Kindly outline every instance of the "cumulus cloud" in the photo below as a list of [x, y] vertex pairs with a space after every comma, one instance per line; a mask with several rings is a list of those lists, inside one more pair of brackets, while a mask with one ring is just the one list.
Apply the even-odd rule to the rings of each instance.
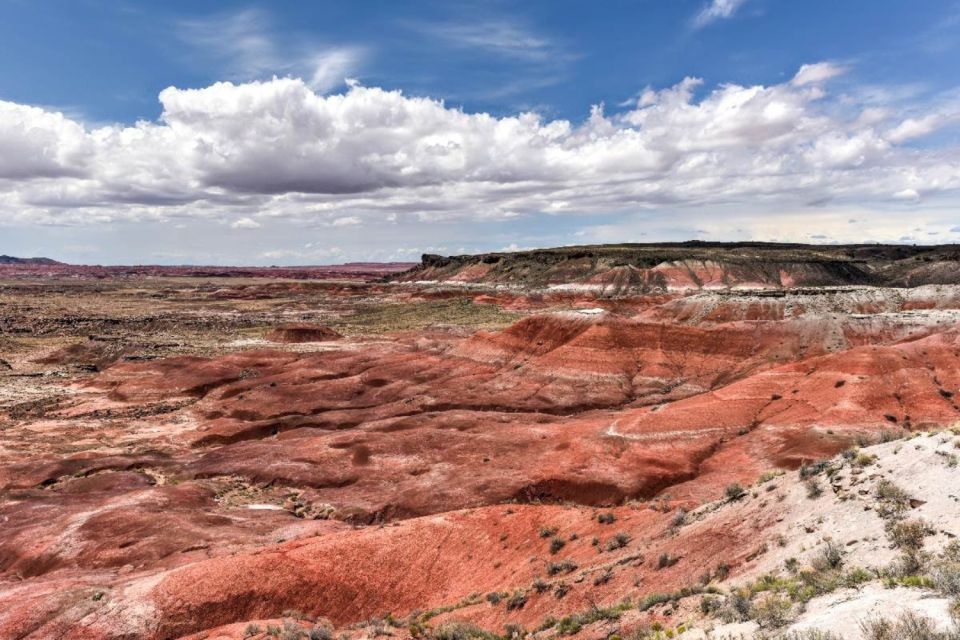
[[732, 17], [741, 6], [746, 3], [746, 0], [711, 0], [694, 18], [693, 22], [694, 28], [701, 28], [720, 19], [726, 19]]
[[82, 126], [59, 113], [52, 113], [39, 108], [0, 101], [0, 179], [21, 179], [63, 177], [70, 176], [81, 177], [86, 173], [88, 160], [92, 149], [92, 143]]
[[261, 228], [261, 224], [255, 220], [249, 217], [242, 217], [231, 223], [231, 229], [250, 230]]
[[943, 116], [912, 109], [911, 121], [892, 120], [896, 110], [857, 100], [854, 94], [831, 97], [823, 83], [843, 71], [839, 66], [823, 63], [804, 66], [791, 80], [771, 85], [721, 85], [703, 92], [701, 79], [687, 78], [668, 88], [645, 90], [629, 109], [609, 114], [599, 105], [582, 123], [545, 119], [534, 112], [502, 117], [450, 108], [440, 101], [352, 83], [344, 93], [325, 95], [297, 77], [242, 83], [221, 82], [202, 89], [167, 88], [159, 94], [163, 113], [158, 121], [90, 128], [52, 111], [0, 101], [0, 221], [70, 224], [230, 215], [239, 224], [255, 215], [302, 219], [333, 227], [353, 227], [371, 220], [505, 219], [542, 212], [557, 216], [654, 208], [746, 203], [778, 207], [830, 202], [904, 202], [912, 192], [927, 197], [960, 188], [960, 155], [955, 147], [914, 149], [900, 145], [944, 123]]

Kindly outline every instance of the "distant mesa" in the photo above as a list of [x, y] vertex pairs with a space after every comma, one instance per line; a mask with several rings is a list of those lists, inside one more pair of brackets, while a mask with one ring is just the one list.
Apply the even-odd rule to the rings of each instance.
[[569, 289], [610, 294], [631, 294], [689, 290], [758, 289], [862, 285], [904, 287], [932, 284], [960, 284], [960, 245], [927, 246], [866, 244], [856, 245], [821, 245], [751, 242], [691, 242], [575, 246], [525, 251], [452, 256], [424, 255], [420, 265], [409, 271], [394, 275], [393, 279], [405, 281], [497, 284]]
[[42, 257], [21, 258], [7, 255], [0, 255], [0, 265], [63, 265], [64, 263], [48, 258]]
[[324, 342], [340, 339], [341, 334], [323, 325], [306, 323], [285, 324], [272, 330], [265, 336], [268, 341], [279, 343], [286, 343], [290, 344], [297, 343]]

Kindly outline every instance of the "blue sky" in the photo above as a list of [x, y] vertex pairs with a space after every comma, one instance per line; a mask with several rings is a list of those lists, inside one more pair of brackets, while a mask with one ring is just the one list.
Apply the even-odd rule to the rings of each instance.
[[689, 238], [836, 241], [949, 242], [960, 238], [956, 191], [960, 186], [960, 2], [697, 0], [503, 2], [109, 2], [105, 0], [0, 0], [0, 253], [39, 254], [77, 262], [321, 263], [371, 259], [416, 259], [421, 251], [455, 252], [593, 242], [676, 240]]

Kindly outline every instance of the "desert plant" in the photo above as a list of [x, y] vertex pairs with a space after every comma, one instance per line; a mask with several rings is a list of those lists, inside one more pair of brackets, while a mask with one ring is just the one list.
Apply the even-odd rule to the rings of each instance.
[[608, 568], [606, 570], [596, 576], [593, 582], [594, 586], [599, 586], [608, 583], [612, 579], [613, 575], [612, 569]]
[[333, 636], [333, 630], [332, 625], [326, 624], [316, 624], [309, 632], [308, 636], [309, 640], [332, 640]]
[[248, 638], [259, 634], [263, 631], [260, 626], [254, 623], [249, 623], [245, 628], [243, 634], [244, 638]]
[[618, 532], [606, 543], [606, 551], [613, 551], [624, 547], [630, 542], [630, 536], [623, 532]]
[[748, 595], [739, 590], [730, 594], [721, 612], [721, 617], [728, 622], [744, 622], [748, 620], [752, 617], [752, 604]]
[[688, 512], [681, 507], [677, 509], [672, 521], [672, 526], [676, 528], [682, 527], [686, 522]]
[[843, 562], [844, 550], [842, 547], [831, 540], [828, 540], [813, 557], [811, 564], [816, 571], [823, 572], [838, 569], [842, 566]]
[[558, 527], [541, 527], [539, 530], [539, 536], [544, 539], [549, 538], [555, 535], [558, 531]]
[[506, 609], [509, 611], [522, 609], [525, 605], [527, 601], [527, 595], [521, 590], [517, 590], [506, 600]]
[[606, 512], [598, 514], [597, 519], [599, 523], [604, 524], [611, 524], [616, 522], [616, 517], [614, 513], [610, 512]]
[[957, 640], [960, 636], [960, 631], [955, 629], [948, 631], [940, 631], [932, 619], [914, 612], [909, 611], [902, 614], [895, 620], [878, 617], [868, 618], [860, 623], [861, 632], [865, 640]]
[[555, 554], [559, 552], [567, 543], [561, 538], [557, 537], [552, 537], [549, 548], [551, 554]]
[[810, 477], [805, 482], [806, 492], [808, 499], [816, 499], [822, 496], [823, 492], [822, 487], [816, 478]]
[[557, 599], [561, 599], [567, 595], [571, 589], [569, 585], [562, 581], [556, 584], [554, 588], [554, 595]]
[[280, 636], [281, 640], [300, 640], [309, 636], [307, 631], [297, 623], [291, 620], [285, 620], [283, 623], [283, 628]]
[[662, 552], [658, 558], [657, 569], [661, 569], [672, 566], [678, 562], [679, 558], [672, 556], [667, 552]]
[[804, 629], [806, 630], [794, 631], [782, 636], [778, 636], [779, 640], [842, 640], [841, 636], [836, 635], [832, 632], [818, 629]]
[[893, 523], [888, 529], [888, 536], [893, 543], [900, 548], [911, 551], [919, 551], [924, 545], [924, 538], [931, 533], [928, 525], [919, 520], [907, 520]]
[[956, 598], [960, 597], [960, 563], [942, 556], [933, 562], [929, 573], [931, 582], [934, 588], [944, 594]]
[[792, 604], [790, 600], [774, 594], [768, 594], [766, 597], [758, 598], [758, 601], [752, 604], [752, 610], [753, 616], [759, 625], [763, 628], [779, 628], [787, 624], [791, 620]]
[[675, 596], [671, 594], [661, 593], [653, 593], [655, 594], [650, 594], [645, 597], [638, 603], [637, 607], [639, 611], [643, 612], [657, 605], [665, 603], [674, 600]]
[[538, 577], [533, 581], [532, 588], [538, 593], [544, 593], [550, 589], [549, 583]]
[[799, 477], [804, 480], [821, 473], [829, 466], [829, 460], [820, 460], [810, 464], [803, 463], [799, 470]]
[[432, 640], [496, 640], [496, 636], [471, 624], [460, 622], [447, 622], [434, 629], [431, 634]]
[[908, 492], [889, 480], [882, 479], [877, 482], [874, 492], [881, 504], [878, 507], [878, 513], [881, 517], [888, 518], [899, 518], [902, 514], [910, 505], [911, 497]]
[[735, 501], [745, 496], [747, 492], [739, 483], [730, 483], [725, 489], [725, 496], [728, 501]]
[[719, 581], [723, 581], [728, 577], [730, 570], [729, 566], [726, 562], [722, 561], [717, 564], [717, 565], [713, 573], [715, 579]]
[[569, 573], [577, 569], [578, 565], [571, 560], [567, 559], [557, 562], [549, 562], [547, 565], [547, 571], [548, 575], [552, 576], [564, 573]]

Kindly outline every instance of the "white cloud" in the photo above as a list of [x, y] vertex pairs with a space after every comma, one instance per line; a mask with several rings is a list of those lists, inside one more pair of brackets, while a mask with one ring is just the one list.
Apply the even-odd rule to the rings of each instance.
[[[793, 78], [792, 83], [797, 86], [801, 86], [811, 84], [819, 84], [845, 73], [847, 69], [845, 67], [828, 62], [819, 62], [821, 63], [807, 64], [802, 65]], [[877, 114], [873, 112], [868, 112], [867, 117], [872, 117]]]
[[231, 223], [231, 228], [235, 229], [248, 230], [257, 229], [261, 227], [260, 223], [249, 217], [243, 217]]
[[915, 202], [920, 200], [920, 194], [914, 189], [907, 188], [899, 191], [893, 194], [893, 197], [898, 200], [910, 201]]
[[49, 178], [71, 176], [82, 177], [86, 172], [92, 144], [82, 126], [59, 113], [54, 113], [35, 107], [0, 101], [0, 180], [11, 179]]
[[356, 216], [345, 216], [336, 218], [329, 223], [329, 226], [335, 227], [356, 226], [362, 224], [362, 219]]
[[947, 118], [939, 114], [931, 114], [918, 118], [907, 118], [887, 133], [886, 137], [894, 143], [899, 143], [927, 136], [946, 124]]
[[701, 28], [717, 20], [731, 18], [741, 6], [745, 4], [746, 0], [710, 0], [708, 4], [694, 17], [693, 24], [695, 28]]
[[152, 220], [231, 217], [239, 222], [250, 216], [299, 219], [346, 229], [390, 219], [402, 224], [445, 219], [500, 220], [542, 212], [561, 215], [743, 203], [777, 208], [829, 202], [902, 203], [908, 190], [928, 198], [960, 189], [960, 155], [956, 147], [907, 148], [900, 144], [949, 121], [943, 111], [925, 112], [922, 104], [913, 105], [911, 121], [894, 122], [891, 114], [904, 111], [856, 101], [856, 96], [831, 97], [821, 83], [839, 73], [839, 68], [826, 63], [804, 66], [792, 80], [768, 86], [721, 85], [703, 92], [700, 79], [688, 78], [669, 88], [645, 90], [632, 108], [609, 115], [599, 106], [580, 124], [523, 113], [503, 118], [449, 108], [442, 102], [352, 83], [344, 93], [324, 96], [296, 77], [238, 84], [220, 83], [201, 89], [167, 88], [159, 94], [163, 110], [159, 121], [89, 129], [61, 114], [0, 100], [0, 223], [95, 224], [121, 219]]
[[309, 79], [309, 84], [314, 90], [324, 93], [343, 84], [345, 79], [354, 75], [364, 56], [363, 48], [356, 46], [320, 46], [316, 45], [280, 46], [280, 42], [293, 40], [288, 34], [278, 35], [272, 31], [270, 15], [261, 9], [250, 8], [234, 12], [220, 13], [204, 19], [182, 21], [177, 25], [179, 37], [200, 54], [221, 65], [231, 79], [243, 81], [268, 78], [274, 75], [295, 74]]
[[508, 20], [494, 20], [480, 21], [474, 20], [469, 22], [447, 23], [430, 23], [417, 25], [416, 30], [430, 37], [440, 39], [453, 47], [481, 49], [502, 56], [515, 59], [540, 62], [554, 59], [563, 55], [559, 46], [547, 37], [536, 33]]

